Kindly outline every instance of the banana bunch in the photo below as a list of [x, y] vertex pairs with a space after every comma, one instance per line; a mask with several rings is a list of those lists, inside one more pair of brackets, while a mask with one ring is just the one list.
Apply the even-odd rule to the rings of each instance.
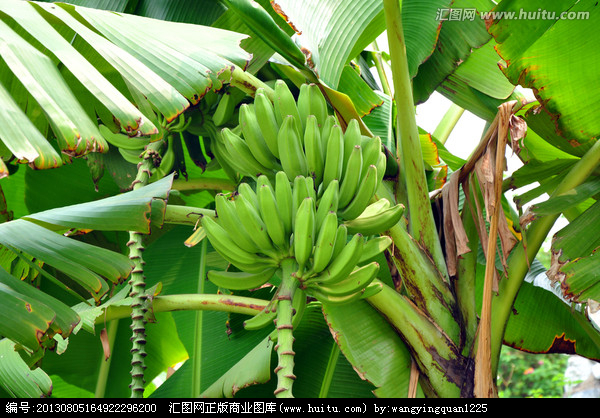
[[227, 165], [233, 166], [240, 175], [255, 178], [265, 175], [272, 180], [277, 172], [284, 171], [292, 183], [297, 176], [312, 177], [318, 194], [322, 194], [333, 180], [338, 180], [340, 188], [339, 214], [345, 219], [354, 219], [365, 209], [364, 202], [369, 202], [382, 179], [386, 168], [386, 157], [379, 137], [372, 138], [361, 134], [358, 120], [351, 120], [344, 133], [335, 116], [329, 114], [326, 100], [318, 86], [314, 84], [301, 84], [297, 102], [284, 80], [275, 82], [273, 103], [262, 89], [258, 89], [253, 104], [243, 103], [239, 109], [239, 130], [223, 128], [218, 136], [216, 147], [221, 149], [220, 155], [227, 159]]
[[[339, 181], [334, 179], [319, 199], [313, 177], [296, 176], [291, 183], [285, 171], [278, 171], [273, 184], [266, 175], [258, 176], [255, 189], [247, 183], [240, 183], [237, 192], [230, 195], [218, 194], [215, 199], [217, 215], [213, 218], [206, 216], [202, 218], [202, 227], [215, 250], [239, 271], [208, 271], [208, 278], [219, 287], [235, 290], [247, 290], [261, 287], [276, 276], [284, 260], [295, 259], [296, 270], [294, 276], [299, 281], [301, 290], [324, 303], [343, 303], [370, 295], [378, 290], [378, 286], [369, 286], [379, 272], [379, 264], [368, 261], [391, 245], [391, 239], [386, 236], [371, 238], [357, 231], [368, 228], [373, 235], [384, 231], [399, 221], [402, 211], [400, 206], [393, 212], [389, 211], [390, 205], [386, 199], [366, 206], [364, 218], [359, 217], [351, 221], [344, 221], [340, 219], [336, 210], [340, 195]], [[380, 218], [376, 215], [383, 213], [387, 214]]]

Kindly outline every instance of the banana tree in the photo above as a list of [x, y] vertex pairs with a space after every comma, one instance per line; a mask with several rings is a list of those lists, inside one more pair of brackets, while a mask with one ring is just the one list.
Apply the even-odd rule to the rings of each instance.
[[[1, 4], [0, 131], [3, 204], [2, 311], [0, 388], [11, 396], [98, 397], [241, 396], [362, 397], [496, 397], [495, 378], [503, 344], [538, 354], [561, 352], [600, 360], [600, 337], [589, 316], [598, 300], [596, 215], [598, 150], [594, 74], [594, 25], [599, 17], [591, 1], [564, 1], [542, 6], [566, 19], [511, 19], [509, 14], [538, 7], [522, 0], [407, 1], [268, 1], [226, 0], [219, 2], [125, 0], [114, 2], [83, 0], [70, 4], [10, 0]], [[487, 121], [479, 144], [466, 161], [446, 150], [445, 141], [464, 109]], [[432, 133], [416, 123], [415, 106], [427, 101], [437, 91], [455, 104]], [[570, 222], [553, 237], [551, 268], [546, 271], [534, 257], [561, 213]], [[525, 164], [508, 178], [503, 175], [508, 145]], [[558, 285], [560, 297], [533, 283], [542, 274]], [[534, 99], [526, 99], [520, 87], [532, 90]], [[529, 204], [547, 192], [546, 202]], [[518, 191], [513, 202], [506, 192]]]

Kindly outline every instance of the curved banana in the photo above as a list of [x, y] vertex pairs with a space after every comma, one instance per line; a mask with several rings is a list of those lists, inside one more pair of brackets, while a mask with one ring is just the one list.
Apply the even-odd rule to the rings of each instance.
[[211, 137], [210, 144], [210, 148], [214, 155], [216, 160], [221, 168], [222, 168], [229, 178], [236, 182], [240, 181], [240, 176], [241, 176], [235, 163], [232, 159], [225, 146], [221, 139], [220, 134], [215, 134], [215, 136]]
[[376, 166], [373, 165], [369, 166], [366, 174], [362, 179], [357, 191], [351, 202], [343, 209], [339, 211], [340, 217], [347, 220], [351, 220], [359, 216], [369, 204], [376, 191], [378, 184], [378, 177], [377, 176], [378, 172]]
[[215, 220], [208, 216], [204, 216], [201, 222], [203, 227], [212, 246], [225, 260], [234, 265], [240, 270], [252, 273], [256, 273], [264, 270], [270, 267], [275, 267], [276, 263], [272, 259], [259, 256], [260, 255], [243, 250]]
[[302, 201], [295, 217], [294, 232], [293, 240], [294, 244], [294, 256], [298, 265], [298, 271], [302, 273], [309, 259], [312, 254], [314, 243], [314, 221], [315, 215], [314, 202], [312, 198], [308, 197]]
[[300, 206], [305, 199], [309, 196], [309, 192], [307, 182], [307, 178], [303, 176], [297, 176], [294, 180], [292, 190], [292, 230], [296, 229], [295, 228], [295, 220], [297, 212]]
[[339, 255], [346, 245], [348, 241], [348, 232], [347, 227], [343, 224], [339, 224], [336, 234], [336, 239], [331, 259], [335, 259]]
[[276, 309], [277, 303], [272, 309], [269, 305], [260, 312], [254, 316], [244, 321], [243, 325], [246, 330], [250, 331], [259, 330], [271, 325], [274, 325], [274, 320], [276, 319], [277, 313]]
[[325, 121], [321, 127], [321, 133], [322, 149], [323, 155], [326, 155], [328, 141], [331, 134], [332, 127], [338, 124], [335, 116], [329, 114], [325, 120]]
[[330, 182], [317, 204], [316, 225], [317, 230], [321, 228], [322, 223], [329, 212], [335, 212], [337, 213], [339, 205], [339, 184], [338, 180], [334, 180]]
[[295, 127], [299, 135], [301, 128], [302, 130], [303, 123], [300, 117], [295, 99], [286, 82], [280, 79], [275, 82], [274, 91], [274, 107], [275, 115], [280, 126], [283, 125], [283, 121], [289, 116], [292, 116], [295, 122]]
[[275, 245], [282, 250], [287, 250], [289, 246], [289, 234], [286, 234], [284, 223], [280, 215], [276, 200], [275, 193], [270, 184], [264, 183], [258, 186], [258, 191], [257, 193], [261, 218], [266, 226], [267, 232]]
[[321, 132], [318, 126], [317, 118], [313, 115], [308, 115], [306, 122], [306, 127], [304, 133], [304, 152], [306, 157], [309, 175], [313, 177], [316, 184], [320, 185], [323, 179], [324, 163], [324, 158], [322, 150], [321, 137]]
[[241, 194], [236, 197], [235, 202], [236, 210], [241, 221], [240, 228], [244, 228], [250, 237], [258, 247], [261, 253], [274, 257], [277, 251], [274, 247], [274, 244], [269, 235], [265, 224], [259, 214], [256, 206], [255, 206]]
[[309, 84], [308, 91], [309, 95], [310, 109], [310, 113], [314, 115], [317, 119], [318, 125], [321, 129], [323, 127], [328, 116], [328, 111], [326, 98], [321, 91], [318, 85], [314, 84]]
[[258, 253], [260, 250], [253, 240], [242, 226], [242, 222], [239, 217], [233, 201], [229, 199], [226, 195], [220, 193], [215, 196], [215, 202], [217, 221], [229, 235], [230, 237], [234, 237], [237, 244], [244, 250], [250, 253]]
[[361, 145], [363, 152], [363, 172], [365, 172], [369, 165], [377, 165], [379, 157], [382, 152], [381, 138], [378, 136], [371, 138], [363, 135]]
[[278, 138], [279, 124], [275, 115], [273, 105], [266, 95], [263, 88], [258, 88], [255, 95], [254, 106], [255, 112], [260, 129], [264, 139], [270, 151], [275, 157], [279, 158], [279, 148], [277, 140]]
[[[238, 185], [237, 192], [238, 195], [243, 195], [245, 199], [246, 199], [250, 202], [253, 207], [257, 208], [258, 206], [258, 197], [254, 189], [248, 183], [244, 182]], [[263, 176], [259, 176], [260, 179]]]
[[381, 152], [378, 157], [377, 164], [376, 162], [377, 172], [377, 185], [381, 184], [386, 173], [387, 163], [387, 158], [385, 153]]
[[391, 207], [391, 205], [390, 201], [386, 198], [382, 198], [367, 206], [360, 216], [371, 216], [379, 213], [390, 207]]
[[338, 220], [336, 212], [329, 212], [318, 230], [318, 234], [314, 249], [312, 271], [314, 273], [320, 273], [328, 266], [331, 260], [334, 248], [338, 227]]
[[194, 134], [189, 131], [184, 131], [181, 133], [190, 158], [195, 165], [200, 168], [204, 171], [208, 163], [205, 155], [202, 149], [202, 143], [203, 139], [198, 135]]
[[293, 230], [293, 222], [292, 220], [295, 215], [293, 213], [293, 193], [291, 185], [287, 175], [281, 171], [276, 173], [275, 180], [275, 194], [280, 216], [283, 222], [286, 235], [289, 237]]
[[337, 304], [339, 305], [353, 302], [370, 297], [380, 292], [383, 288], [382, 283], [375, 279], [365, 288], [358, 292], [343, 296], [328, 295], [321, 291], [321, 288], [315, 288], [311, 289], [311, 294], [323, 304]]
[[167, 149], [162, 157], [160, 165], [155, 171], [154, 174], [160, 179], [171, 173], [174, 167], [176, 158], [176, 154], [174, 148], [174, 138], [170, 136], [167, 138], [168, 142]]
[[107, 126], [103, 125], [99, 125], [99, 130], [103, 138], [111, 145], [116, 147], [120, 149], [135, 150], [143, 150], [150, 142], [150, 137], [130, 137], [124, 134], [112, 132]]
[[401, 219], [405, 209], [403, 205], [399, 204], [387, 208], [377, 213], [366, 215], [361, 215], [351, 220], [343, 222], [347, 226], [349, 234], [360, 233], [366, 236], [381, 234], [396, 225]]
[[238, 104], [239, 104], [246, 95], [246, 93], [239, 89], [235, 88], [230, 88], [226, 93], [222, 95], [213, 115], [212, 118], [213, 121], [216, 126], [220, 126], [226, 124], [232, 117]]
[[373, 258], [389, 248], [393, 241], [389, 236], [379, 236], [381, 237], [376, 237], [369, 240], [365, 243], [361, 257], [358, 262], [358, 264], [363, 263]]
[[344, 147], [343, 134], [340, 126], [337, 125], [332, 126], [330, 134], [327, 140], [327, 146], [325, 156], [325, 162], [323, 178], [323, 187], [327, 187], [332, 180], [340, 180], [343, 166]]
[[334, 296], [345, 296], [360, 292], [374, 280], [379, 272], [380, 268], [379, 264], [376, 262], [372, 262], [366, 265], [355, 269], [344, 279], [332, 285], [323, 284], [318, 286], [320, 291], [327, 295]]
[[300, 127], [303, 132], [306, 128], [307, 117], [312, 114], [310, 99], [309, 94], [309, 84], [301, 84], [299, 88], [299, 92], [297, 102], [297, 106], [299, 117], [302, 124]]
[[353, 198], [361, 180], [362, 160], [362, 150], [360, 145], [355, 145], [353, 148], [348, 160], [346, 164], [347, 168], [345, 174], [343, 174], [340, 189], [339, 208], [345, 208]]
[[288, 115], [284, 118], [278, 134], [278, 142], [281, 165], [291, 181], [298, 175], [308, 176], [308, 166], [302, 143], [296, 127], [296, 122], [293, 116]]
[[277, 269], [276, 267], [271, 267], [260, 271], [251, 273], [246, 271], [238, 272], [224, 271], [210, 270], [207, 274], [208, 279], [216, 285], [222, 288], [233, 290], [245, 290], [259, 288], [270, 280], [273, 276]]
[[261, 174], [267, 174], [273, 171], [259, 163], [251, 152], [248, 146], [244, 140], [228, 128], [225, 128], [221, 131], [222, 135], [221, 137], [229, 154], [239, 168], [238, 170], [241, 174], [257, 178]]
[[352, 238], [343, 248], [339, 254], [334, 258], [326, 269], [321, 273], [306, 280], [306, 283], [316, 283], [330, 286], [343, 280], [353, 271], [361, 256], [364, 245], [364, 237], [360, 234], [356, 234]]
[[142, 162], [142, 156], [143, 150], [134, 150], [122, 148], [118, 148], [120, 154], [123, 158], [126, 161], [132, 164], [138, 164], [141, 160]]
[[347, 171], [347, 165], [351, 154], [355, 146], [360, 146], [362, 142], [362, 136], [359, 124], [357, 119], [351, 119], [348, 124], [348, 125], [344, 134], [344, 157], [343, 162], [342, 176], [344, 176]]
[[257, 119], [253, 105], [249, 104], [241, 104], [239, 112], [239, 124], [241, 128], [242, 134], [251, 152], [259, 163], [268, 168], [275, 170], [281, 169], [281, 166], [277, 163], [274, 155], [270, 150], [264, 138]]

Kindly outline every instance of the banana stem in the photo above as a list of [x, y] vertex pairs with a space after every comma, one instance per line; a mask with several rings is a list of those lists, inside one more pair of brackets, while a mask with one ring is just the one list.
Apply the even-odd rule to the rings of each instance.
[[433, 136], [443, 144], [445, 144], [452, 131], [455, 127], [460, 118], [464, 114], [464, 109], [457, 105], [452, 103], [450, 107], [434, 131]]
[[169, 224], [191, 225], [194, 226], [198, 223], [198, 220], [203, 216], [215, 217], [215, 211], [210, 209], [200, 208], [188, 206], [174, 205], [169, 204], [166, 208], [164, 218], [164, 223]]
[[173, 181], [172, 189], [182, 191], [194, 191], [209, 190], [224, 191], [222, 190], [232, 191], [236, 189], [236, 184], [232, 181], [228, 179], [220, 178], [201, 177], [199, 178], [186, 180], [181, 178]]
[[295, 352], [293, 350], [293, 326], [292, 321], [294, 314], [292, 303], [295, 293], [299, 286], [299, 282], [295, 276], [296, 271], [298, 267], [295, 259], [291, 258], [282, 261], [282, 278], [278, 293], [278, 303], [276, 324], [277, 336], [277, 344], [275, 347], [278, 357], [278, 365], [275, 370], [278, 379], [277, 388], [274, 393], [277, 398], [293, 398], [292, 388], [295, 377], [293, 373]]
[[402, 162], [401, 167], [405, 181], [408, 204], [409, 232], [415, 239], [429, 254], [439, 271], [448, 279], [447, 267], [445, 261], [432, 212], [419, 135], [416, 119], [414, 102], [408, 66], [402, 23], [402, 16], [401, 3], [396, 0], [383, 0], [391, 62], [394, 91], [394, 98], [397, 108], [397, 156]]
[[[144, 248], [142, 238], [142, 234], [136, 231], [130, 231], [127, 245], [129, 249], [129, 258], [133, 261], [134, 265], [130, 278], [131, 315], [132, 343], [131, 375], [132, 379], [130, 387], [132, 398], [143, 398], [145, 382], [144, 377], [146, 351], [145, 353], [146, 335], [145, 329], [146, 321], [145, 315], [148, 309], [147, 296], [145, 290], [144, 263], [142, 255]], [[151, 152], [159, 149], [160, 141], [148, 145], [144, 160], [138, 164], [138, 169], [136, 177], [132, 184], [134, 190], [144, 187], [148, 183], [152, 166]]]

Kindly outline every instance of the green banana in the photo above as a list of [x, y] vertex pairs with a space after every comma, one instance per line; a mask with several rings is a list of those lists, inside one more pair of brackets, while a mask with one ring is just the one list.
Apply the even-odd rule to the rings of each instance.
[[360, 216], [370, 216], [375, 215], [383, 211], [391, 206], [391, 205], [390, 201], [386, 198], [382, 198], [378, 200], [377, 200], [366, 207], [364, 211], [362, 212]]
[[243, 224], [239, 226], [247, 230], [248, 234], [263, 254], [264, 253], [274, 258], [277, 251], [274, 247], [274, 244], [269, 235], [265, 224], [259, 214], [256, 206], [255, 206], [240, 193], [235, 200], [236, 210], [242, 223]]
[[357, 263], [360, 264], [365, 262], [373, 258], [378, 255], [382, 252], [386, 250], [391, 245], [393, 241], [389, 236], [381, 236], [370, 239], [365, 243], [361, 257]]
[[258, 186], [258, 193], [257, 191], [260, 212], [262, 220], [266, 226], [268, 234], [275, 245], [282, 250], [287, 250], [289, 246], [289, 235], [286, 233], [284, 223], [280, 215], [274, 191], [269, 184], [264, 183]]
[[331, 259], [335, 259], [338, 256], [347, 244], [348, 236], [348, 232], [347, 227], [343, 224], [339, 224], [336, 233], [336, 239]]
[[376, 277], [379, 271], [380, 267], [377, 262], [372, 262], [364, 266], [354, 269], [348, 276], [348, 277], [333, 285], [326, 285], [324, 284], [319, 286], [320, 291], [327, 295], [334, 296], [345, 296], [360, 292], [372, 282]]
[[225, 195], [220, 193], [215, 196], [215, 202], [217, 221], [231, 237], [235, 237], [236, 243], [244, 250], [251, 253], [257, 253], [261, 250], [259, 248], [248, 234], [245, 229], [241, 227], [242, 223], [238, 215], [234, 202]]
[[377, 164], [376, 162], [377, 172], [377, 185], [381, 184], [386, 173], [387, 165], [387, 158], [385, 153], [381, 152], [378, 157]]
[[332, 180], [329, 184], [317, 204], [316, 225], [317, 230], [320, 229], [323, 222], [328, 213], [332, 211], [337, 213], [339, 205], [339, 184], [338, 180]]
[[280, 158], [278, 140], [279, 124], [275, 115], [273, 105], [266, 95], [263, 88], [260, 88], [256, 90], [254, 105], [255, 112], [260, 130], [267, 145], [272, 154], [279, 159]]
[[167, 149], [162, 157], [160, 165], [155, 171], [154, 173], [157, 179], [162, 178], [171, 173], [174, 167], [176, 159], [174, 144], [175, 139], [170, 136], [167, 138], [168, 142]]
[[332, 115], [328, 115], [325, 121], [321, 127], [321, 136], [322, 148], [322, 152], [325, 157], [326, 154], [328, 141], [331, 134], [331, 129], [332, 131], [333, 126], [337, 125], [336, 117]]
[[270, 267], [276, 266], [275, 262], [271, 259], [243, 250], [215, 220], [208, 216], [203, 216], [201, 223], [213, 248], [226, 260], [241, 270], [252, 273], [256, 273]]
[[351, 220], [344, 222], [350, 234], [356, 233], [360, 233], [366, 236], [381, 234], [396, 225], [401, 219], [405, 209], [403, 205], [399, 204], [394, 206], [387, 208], [380, 212], [370, 215], [361, 215]]
[[284, 117], [283, 121], [278, 134], [278, 143], [281, 165], [291, 181], [298, 175], [308, 176], [308, 164], [303, 150], [303, 146], [298, 131], [294, 117], [289, 115]]
[[370, 203], [371, 199], [374, 195], [378, 185], [377, 183], [378, 179], [377, 175], [378, 173], [376, 166], [370, 165], [365, 176], [363, 177], [356, 193], [351, 202], [343, 209], [339, 213], [340, 217], [346, 220], [350, 220], [354, 219], [360, 215]]
[[138, 164], [142, 159], [141, 154], [145, 151], [139, 150], [134, 150], [122, 148], [118, 148], [119, 152], [125, 161], [126, 161], [132, 164]]
[[245, 290], [258, 288], [268, 282], [268, 280], [272, 278], [277, 269], [276, 267], [271, 267], [261, 271], [251, 273], [244, 271], [240, 272], [222, 271], [212, 270], [208, 271], [207, 276], [209, 280], [219, 287], [231, 290]]
[[254, 316], [244, 321], [243, 325], [245, 329], [250, 331], [262, 329], [270, 325], [274, 325], [274, 320], [276, 319], [277, 313], [276, 309], [277, 305], [276, 302], [273, 307], [269, 305], [260, 312]]
[[372, 138], [363, 135], [361, 145], [363, 152], [363, 165], [362, 169], [365, 173], [369, 165], [377, 165], [382, 148], [381, 141], [380, 137], [377, 136]]
[[312, 272], [315, 273], [319, 273], [325, 269], [329, 264], [331, 260], [334, 248], [338, 226], [338, 220], [336, 212], [329, 212], [320, 227], [314, 249]]
[[[246, 199], [250, 202], [253, 207], [258, 207], [258, 197], [254, 189], [247, 183], [243, 182], [238, 185], [237, 194], [239, 195], [243, 195], [245, 199]], [[259, 176], [260, 179], [263, 176]]]
[[222, 141], [221, 135], [217, 133], [215, 136], [211, 137], [210, 143], [210, 147], [215, 157], [211, 162], [217, 161], [219, 166], [222, 168], [229, 178], [236, 182], [240, 181], [240, 173], [238, 172], [237, 165], [232, 159], [226, 148], [224, 143]]
[[348, 124], [348, 125], [344, 134], [344, 156], [343, 161], [342, 176], [346, 175], [347, 169], [347, 164], [355, 146], [360, 146], [362, 142], [362, 136], [359, 124], [357, 119], [351, 119]]
[[325, 155], [325, 162], [323, 178], [323, 187], [327, 187], [332, 180], [340, 180], [343, 164], [344, 147], [343, 134], [340, 125], [335, 125], [331, 128], [331, 132], [327, 141], [327, 147]]
[[317, 202], [317, 194], [315, 188], [315, 184], [314, 180], [311, 176], [307, 176], [305, 181], [307, 190], [309, 197], [312, 197], [314, 202]]
[[280, 126], [282, 125], [284, 120], [289, 116], [292, 116], [295, 122], [295, 126], [299, 134], [303, 124], [299, 114], [296, 101], [286, 82], [280, 79], [275, 82], [274, 91], [274, 105], [275, 115]]
[[295, 225], [295, 220], [296, 214], [300, 206], [305, 198], [309, 197], [309, 192], [307, 182], [307, 178], [303, 176], [297, 176], [294, 180], [292, 191], [292, 228], [294, 231]]
[[303, 271], [312, 253], [314, 244], [314, 221], [315, 215], [314, 202], [312, 198], [308, 197], [303, 200], [298, 209], [295, 219], [294, 234], [293, 240], [294, 244], [294, 255], [297, 263], [299, 272]]
[[293, 193], [291, 185], [287, 175], [281, 171], [276, 173], [275, 180], [275, 192], [277, 204], [281, 218], [283, 222], [286, 235], [289, 237], [293, 230], [293, 222], [292, 220], [295, 215], [293, 213]]
[[321, 184], [323, 179], [324, 165], [324, 159], [321, 141], [321, 133], [318, 125], [317, 118], [313, 115], [308, 115], [306, 121], [306, 127], [304, 133], [304, 150], [306, 157], [309, 175], [314, 178], [316, 184]]
[[362, 150], [360, 145], [355, 145], [353, 148], [348, 160], [346, 172], [343, 176], [340, 188], [339, 199], [339, 208], [345, 208], [353, 198], [361, 180], [362, 160]]
[[257, 178], [261, 174], [267, 174], [273, 171], [258, 162], [251, 152], [248, 146], [244, 140], [228, 128], [224, 128], [222, 131], [222, 139], [228, 152], [239, 168], [240, 175], [241, 174]]
[[242, 104], [240, 107], [239, 122], [243, 136], [251, 152], [259, 163], [268, 168], [275, 170], [280, 170], [281, 166], [277, 163], [264, 138], [257, 119], [253, 105], [249, 104]]
[[99, 125], [99, 130], [103, 138], [111, 145], [116, 147], [120, 149], [137, 150], [143, 150], [150, 142], [150, 137], [130, 137], [124, 134], [112, 132], [107, 126], [103, 125]]
[[230, 88], [227, 92], [221, 96], [220, 100], [213, 114], [212, 119], [215, 125], [220, 126], [226, 124], [232, 117], [238, 104], [241, 102], [246, 95], [246, 93], [239, 89], [235, 88]]
[[312, 296], [313, 296], [323, 304], [337, 304], [335, 305], [347, 304], [362, 299], [370, 297], [380, 292], [383, 288], [382, 282], [376, 282], [375, 280], [372, 282], [362, 290], [358, 292], [343, 296], [338, 296], [328, 295], [321, 291], [321, 288], [317, 288], [311, 289]]
[[327, 102], [325, 98], [318, 85], [314, 84], [309, 84], [308, 90], [309, 94], [310, 109], [310, 113], [314, 115], [317, 119], [318, 125], [321, 129], [323, 127], [328, 116]]
[[346, 244], [338, 255], [333, 259], [326, 269], [319, 274], [306, 280], [307, 283], [315, 283], [324, 284], [330, 286], [343, 280], [353, 271], [361, 256], [364, 245], [364, 237], [360, 234], [355, 234], [350, 241]]
[[299, 88], [299, 92], [297, 102], [297, 106], [299, 117], [302, 124], [300, 127], [303, 132], [306, 128], [307, 117], [312, 114], [311, 110], [309, 92], [309, 84], [301, 84]]

